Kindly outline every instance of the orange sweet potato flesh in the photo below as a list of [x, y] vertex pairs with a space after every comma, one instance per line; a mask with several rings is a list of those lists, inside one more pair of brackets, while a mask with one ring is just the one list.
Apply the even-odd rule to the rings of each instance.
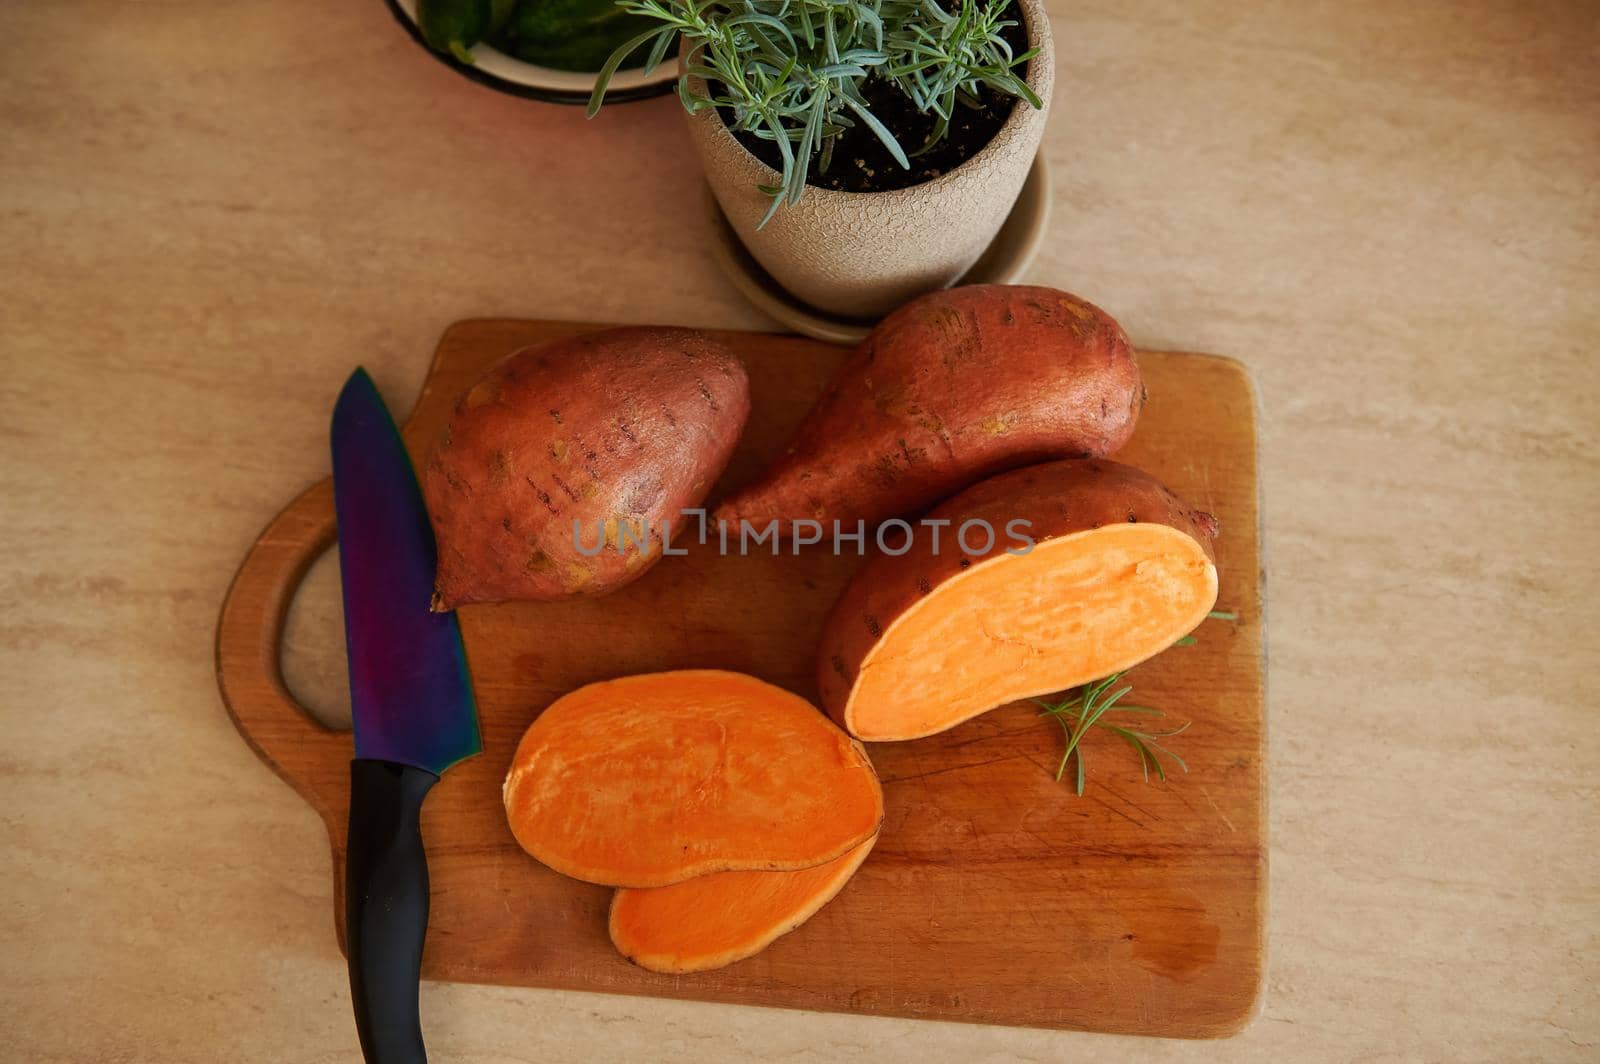
[[835, 859], [815, 867], [793, 872], [727, 872], [698, 877], [667, 888], [617, 890], [610, 909], [609, 934], [617, 950], [641, 967], [657, 972], [679, 974], [716, 969], [759, 953], [778, 938], [800, 927], [841, 891], [871, 851], [876, 836]]
[[[924, 520], [950, 520], [936, 554], [924, 529], [905, 555], [874, 554], [854, 577], [826, 620], [817, 665], [822, 704], [844, 728], [865, 741], [907, 740], [943, 731], [999, 705], [1072, 687], [1135, 665], [1172, 645], [1204, 620], [1217, 598], [1217, 575], [1212, 547], [1218, 525], [1212, 515], [1191, 509], [1155, 479], [1131, 467], [1104, 460], [1068, 460], [1013, 471], [982, 482], [931, 511]], [[969, 529], [970, 556], [951, 541], [957, 529], [973, 519], [988, 522], [997, 532], [990, 550], [979, 525]], [[1021, 544], [1006, 535], [1007, 522], [1029, 520], [1025, 533], [1037, 542], [1024, 554], [1008, 554]]]
[[705, 334], [686, 329], [638, 327], [588, 333], [523, 349], [496, 364], [459, 401], [427, 464], [422, 485], [438, 545], [435, 609], [511, 599], [545, 600], [607, 593], [639, 577], [660, 558], [666, 519], [682, 526], [679, 510], [698, 505], [728, 461], [750, 410], [744, 367], [732, 353]]
[[521, 847], [552, 869], [577, 879], [614, 886], [659, 887], [711, 873], [741, 870], [794, 871], [831, 861], [876, 835], [883, 813], [881, 786], [864, 751], [805, 699], [753, 677], [719, 670], [687, 670], [634, 676], [587, 685], [553, 702], [527, 730], [517, 749], [502, 792], [510, 827]]
[[790, 521], [812, 518], [830, 532], [835, 519], [851, 531], [861, 519], [871, 528], [885, 518], [917, 511], [992, 473], [1055, 458], [1103, 457], [1114, 453], [1131, 437], [1145, 395], [1134, 353], [1121, 327], [1104, 311], [1071, 294], [1044, 286], [968, 286], [929, 294], [890, 313], [838, 370], [782, 455], [753, 483], [727, 496], [715, 515], [732, 526], [743, 519], [758, 528], [777, 518], [781, 534], [794, 532]]

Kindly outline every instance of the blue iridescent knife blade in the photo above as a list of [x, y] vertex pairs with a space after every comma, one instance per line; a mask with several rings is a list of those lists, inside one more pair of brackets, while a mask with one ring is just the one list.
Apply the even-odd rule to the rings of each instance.
[[475, 703], [456, 614], [430, 611], [437, 550], [415, 473], [393, 421], [370, 377], [358, 368], [343, 388], [334, 410], [331, 438], [356, 758], [351, 761], [351, 799], [346, 848], [345, 927], [352, 1000], [362, 1051], [369, 1064], [426, 1064], [418, 1007], [420, 971], [429, 910], [429, 880], [420, 824], [422, 803], [441, 772], [482, 749]]
[[331, 439], [356, 756], [407, 764], [438, 774], [482, 749], [476, 708], [456, 614], [430, 612], [436, 562], [435, 543], [417, 480], [400, 436], [371, 378], [360, 368], [348, 379], [335, 406]]

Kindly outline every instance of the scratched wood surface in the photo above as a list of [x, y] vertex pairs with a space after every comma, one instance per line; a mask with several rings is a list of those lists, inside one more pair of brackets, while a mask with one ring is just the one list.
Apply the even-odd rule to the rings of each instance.
[[[481, 710], [484, 753], [447, 774], [423, 810], [434, 896], [424, 975], [436, 979], [529, 985], [987, 1023], [1200, 1037], [1229, 1035], [1255, 1014], [1262, 979], [1265, 870], [1261, 599], [1253, 390], [1239, 363], [1205, 355], [1151, 352], [1140, 357], [1151, 396], [1134, 442], [1119, 457], [1148, 469], [1221, 520], [1219, 606], [1237, 612], [1238, 622], [1206, 621], [1194, 646], [1176, 648], [1132, 673], [1138, 700], [1193, 725], [1172, 743], [1191, 769], [1165, 784], [1143, 782], [1131, 750], [1103, 736], [1086, 741], [1091, 778], [1081, 799], [1052, 779], [1062, 743], [1059, 729], [1024, 705], [1008, 706], [929, 740], [868, 748], [885, 785], [886, 821], [876, 850], [844, 892], [806, 925], [758, 956], [716, 972], [669, 978], [637, 969], [613, 952], [604, 930], [609, 890], [561, 878], [524, 854], [508, 833], [499, 787], [520, 734], [550, 700], [583, 683], [629, 673], [696, 666], [744, 670], [813, 697], [812, 656], [822, 617], [859, 560], [814, 550], [795, 556], [724, 557], [707, 548], [665, 561], [632, 586], [599, 600], [469, 607], [460, 613]], [[298, 498], [265, 531], [234, 579], [218, 629], [218, 674], [225, 701], [244, 738], [324, 817], [332, 841], [336, 923], [340, 917], [349, 735], [316, 725], [288, 696], [277, 671], [283, 614], [304, 570], [333, 539], [330, 482], [321, 481]], [[747, 361], [754, 413], [723, 486], [747, 479], [784, 442], [844, 350], [801, 338], [734, 332], [720, 334]], [[447, 331], [404, 435], [415, 457], [425, 451], [457, 396], [489, 362], [524, 344], [597, 326], [573, 323], [475, 319]]]

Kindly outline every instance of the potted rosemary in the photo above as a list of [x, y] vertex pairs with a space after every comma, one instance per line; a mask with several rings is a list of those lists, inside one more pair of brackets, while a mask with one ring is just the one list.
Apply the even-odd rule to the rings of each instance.
[[679, 95], [709, 183], [729, 223], [755, 259], [796, 297], [826, 312], [863, 319], [876, 317], [909, 298], [958, 281], [993, 239], [1017, 198], [1039, 146], [1053, 82], [1053, 51], [1044, 0], [617, 0], [622, 9], [659, 24], [615, 49], [598, 76], [589, 107], [592, 116], [604, 98], [611, 74], [634, 52], [648, 47], [647, 71], [679, 41]]

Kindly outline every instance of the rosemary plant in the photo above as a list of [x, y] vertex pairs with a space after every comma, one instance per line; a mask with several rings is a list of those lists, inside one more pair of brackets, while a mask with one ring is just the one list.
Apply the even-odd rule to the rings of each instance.
[[[1000, 32], [1017, 23], [1004, 15], [1012, 0], [948, 0], [948, 10], [936, 0], [616, 0], [623, 10], [661, 23], [617, 47], [599, 72], [588, 108], [591, 118], [599, 109], [612, 76], [628, 57], [647, 45], [646, 72], [655, 69], [676, 39], [689, 60], [678, 83], [679, 99], [691, 114], [711, 106], [720, 109], [730, 129], [774, 143], [780, 160], [781, 183], [762, 190], [774, 198], [763, 226], [782, 203], [798, 203], [812, 167], [827, 171], [838, 135], [860, 124], [872, 132], [901, 167], [910, 169], [909, 159], [944, 139], [957, 106], [977, 106], [980, 89], [1023, 99], [1036, 108], [1043, 106], [1020, 72], [1035, 50], [1015, 54]], [[923, 144], [906, 147], [872, 112], [862, 86], [870, 78], [884, 79], [906, 96], [921, 113], [936, 116], [932, 132]], [[690, 89], [691, 76], [705, 80], [705, 93]]]

